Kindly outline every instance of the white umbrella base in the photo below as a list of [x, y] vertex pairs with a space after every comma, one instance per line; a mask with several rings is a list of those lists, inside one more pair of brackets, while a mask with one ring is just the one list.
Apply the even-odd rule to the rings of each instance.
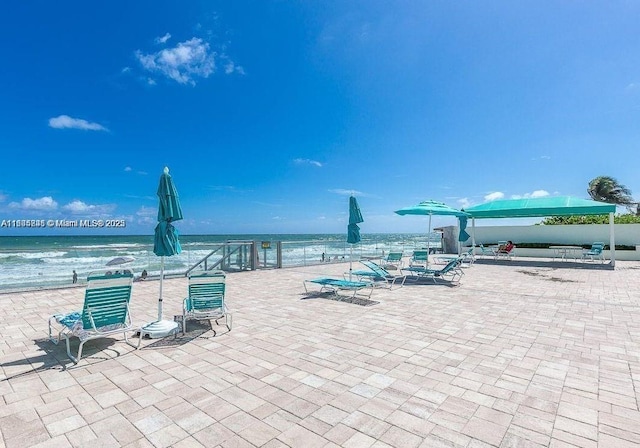
[[158, 338], [162, 338], [168, 336], [172, 334], [177, 334], [178, 330], [178, 322], [166, 320], [157, 321], [148, 323], [143, 326], [140, 331], [140, 337], [142, 338], [146, 336], [152, 339]]

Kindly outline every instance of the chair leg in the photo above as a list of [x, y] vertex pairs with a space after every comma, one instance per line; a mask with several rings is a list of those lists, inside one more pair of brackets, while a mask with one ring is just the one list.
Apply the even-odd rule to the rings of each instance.
[[52, 326], [52, 320], [55, 320], [55, 317], [51, 317], [48, 322], [49, 332], [49, 340], [57, 346], [60, 341], [61, 337], [63, 336], [63, 332], [67, 329], [63, 327], [58, 333], [56, 338], [53, 337], [52, 332], [53, 327]]
[[[124, 332], [124, 334], [125, 342], [129, 345], [135, 348], [136, 350], [139, 349], [139, 348], [141, 344], [142, 336], [140, 333], [140, 337], [138, 339], [138, 343], [136, 344], [130, 341], [127, 335], [127, 332]], [[140, 330], [135, 330], [139, 333]]]
[[77, 364], [81, 356], [82, 348], [84, 342], [81, 341], [79, 346], [78, 353], [78, 358], [74, 357], [71, 353], [70, 346], [70, 339], [68, 335], [66, 334], [61, 335], [65, 338], [67, 354], [70, 359], [75, 363], [73, 364]]

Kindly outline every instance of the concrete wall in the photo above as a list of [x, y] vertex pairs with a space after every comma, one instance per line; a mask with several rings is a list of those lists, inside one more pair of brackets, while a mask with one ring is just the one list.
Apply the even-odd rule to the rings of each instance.
[[[549, 243], [567, 245], [584, 245], [599, 241], [609, 244], [609, 224], [596, 224], [592, 225], [557, 225], [509, 226], [475, 226], [475, 238], [476, 244], [493, 244], [501, 240], [511, 240], [515, 243], [521, 242], [532, 243]], [[640, 245], [640, 224], [615, 224], [615, 245]], [[469, 224], [467, 232], [472, 233]], [[470, 240], [465, 243], [470, 245]]]
[[[597, 241], [601, 241], [609, 245], [609, 224], [594, 224], [592, 225], [556, 225], [508, 226], [475, 226], [475, 244], [493, 245], [499, 241], [512, 240], [515, 244], [522, 243], [548, 243], [558, 245], [589, 245]], [[615, 224], [615, 245], [640, 246], [640, 229], [640, 224]], [[553, 251], [546, 249], [517, 249], [516, 256], [553, 256]], [[616, 250], [616, 259], [623, 260], [640, 260], [640, 247], [636, 251]], [[471, 219], [467, 228], [467, 233], [472, 234]], [[461, 244], [464, 246], [471, 246], [471, 239]], [[609, 251], [605, 251], [605, 257], [609, 259]]]

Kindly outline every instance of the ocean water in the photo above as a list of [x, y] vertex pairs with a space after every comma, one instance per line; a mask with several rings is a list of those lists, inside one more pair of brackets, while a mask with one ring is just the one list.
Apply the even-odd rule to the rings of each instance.
[[[30, 236], [0, 237], [0, 291], [58, 287], [72, 284], [73, 269], [78, 273], [78, 283], [83, 283], [91, 271], [106, 268], [106, 264], [115, 257], [128, 256], [135, 260], [125, 266], [138, 275], [145, 269], [149, 275], [157, 275], [161, 271], [160, 258], [153, 253], [153, 235], [134, 236]], [[256, 241], [260, 242], [269, 241], [273, 249], [259, 250], [260, 262], [275, 263], [275, 242], [282, 241], [282, 267], [300, 266], [322, 263], [322, 258], [334, 260], [348, 259], [352, 250], [354, 259], [364, 256], [380, 256], [391, 251], [402, 250], [409, 254], [415, 248], [427, 247], [427, 234], [363, 234], [361, 242], [352, 246], [346, 243], [346, 234], [301, 234], [291, 235], [279, 234], [261, 235], [180, 235], [182, 254], [164, 258], [165, 273], [181, 274], [211, 252], [218, 244], [228, 241]], [[430, 237], [429, 247], [440, 247], [440, 233], [432, 233]]]

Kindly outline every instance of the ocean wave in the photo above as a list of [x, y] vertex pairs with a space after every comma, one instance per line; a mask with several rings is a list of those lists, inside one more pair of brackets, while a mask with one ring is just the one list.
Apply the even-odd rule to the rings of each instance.
[[48, 252], [6, 252], [0, 254], [0, 258], [12, 258], [35, 259], [41, 259], [59, 257], [63, 257], [69, 252], [61, 251], [50, 251]]
[[105, 265], [113, 257], [71, 257], [67, 258], [62, 258], [44, 259], [45, 263], [53, 265], [75, 265], [73, 264], [82, 265], [94, 264], [99, 265]]
[[110, 243], [108, 244], [82, 245], [69, 246], [73, 249], [91, 250], [92, 249], [113, 249], [128, 248], [132, 248], [148, 246], [148, 244], [138, 243]]

